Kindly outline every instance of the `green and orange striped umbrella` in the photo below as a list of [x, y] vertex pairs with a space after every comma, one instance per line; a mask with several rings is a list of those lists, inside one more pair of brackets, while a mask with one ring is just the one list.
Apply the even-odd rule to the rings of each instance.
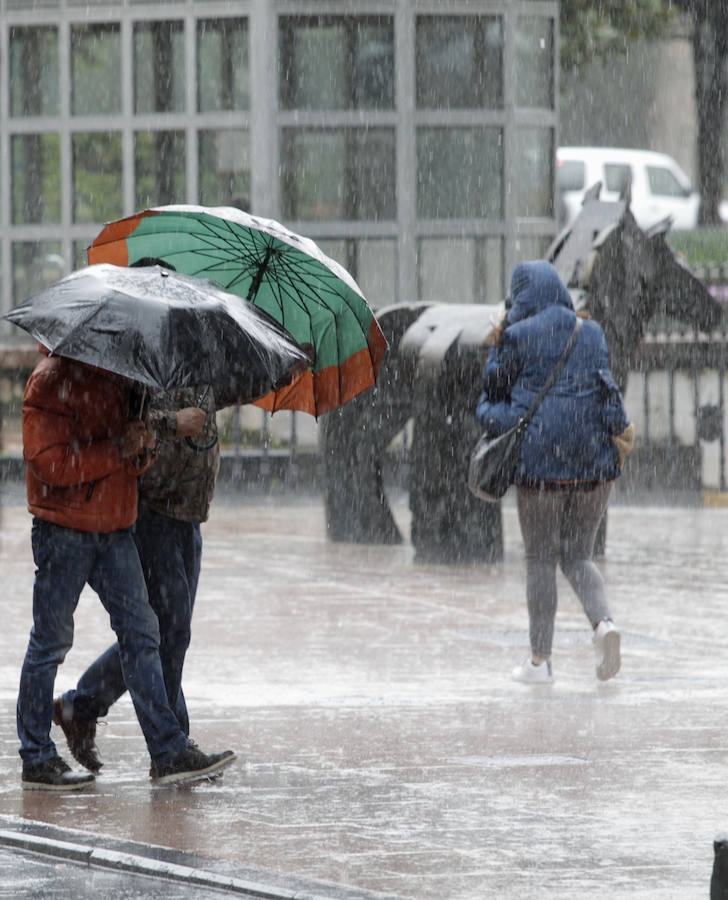
[[325, 255], [313, 241], [288, 230], [278, 222], [254, 216], [236, 208], [175, 205], [149, 209], [106, 225], [88, 248], [89, 263], [107, 262], [125, 267], [146, 259], [162, 260], [181, 273], [211, 279], [230, 292], [247, 299], [272, 316], [290, 332], [299, 344], [312, 344], [316, 355], [314, 364], [288, 386], [263, 397], [257, 404], [271, 411], [282, 409], [300, 410], [317, 416], [339, 407], [374, 383], [387, 345], [375, 317], [354, 279], [343, 267]]

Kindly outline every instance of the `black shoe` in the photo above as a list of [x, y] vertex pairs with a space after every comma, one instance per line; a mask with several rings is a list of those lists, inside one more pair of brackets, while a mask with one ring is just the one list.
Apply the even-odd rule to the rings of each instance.
[[78, 790], [93, 784], [95, 780], [94, 774], [80, 774], [74, 773], [61, 757], [57, 756], [35, 765], [25, 763], [23, 766], [21, 786], [26, 790], [52, 791], [56, 792]]
[[158, 767], [153, 763], [149, 774], [156, 784], [165, 784], [194, 781], [212, 776], [231, 763], [236, 757], [235, 753], [230, 750], [215, 754], [208, 755], [204, 753], [196, 745], [191, 744], [168, 764]]
[[61, 727], [67, 742], [70, 751], [75, 760], [90, 771], [97, 773], [103, 765], [95, 740], [96, 728], [96, 719], [84, 719], [77, 717], [64, 715], [63, 699], [59, 697], [54, 700], [53, 709], [53, 722]]

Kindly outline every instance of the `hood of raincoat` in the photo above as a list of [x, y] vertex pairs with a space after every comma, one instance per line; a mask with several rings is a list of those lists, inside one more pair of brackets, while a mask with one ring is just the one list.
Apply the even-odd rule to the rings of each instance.
[[555, 304], [563, 306], [571, 310], [575, 309], [568, 291], [553, 265], [546, 261], [540, 260], [520, 263], [515, 266], [511, 279], [511, 307], [508, 313], [508, 323], [512, 324], [536, 314], [548, 306]]

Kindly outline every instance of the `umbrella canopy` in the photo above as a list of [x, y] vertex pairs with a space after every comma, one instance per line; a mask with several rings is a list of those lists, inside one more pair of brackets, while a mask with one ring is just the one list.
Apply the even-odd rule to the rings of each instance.
[[211, 385], [230, 390], [232, 386], [246, 398], [262, 395], [287, 375], [292, 367], [308, 362], [306, 355], [281, 325], [247, 302], [223, 291], [213, 282], [174, 273], [155, 266], [128, 269], [102, 263], [75, 271], [3, 316], [32, 335], [53, 353], [88, 363], [166, 390], [174, 387]]
[[352, 276], [336, 262], [325, 255], [313, 241], [292, 232], [273, 220], [256, 217], [235, 208], [178, 205], [153, 208], [106, 225], [88, 249], [89, 263], [108, 262], [125, 266], [149, 256], [164, 260], [180, 272], [213, 279], [225, 289], [249, 300], [281, 323], [300, 344], [312, 344], [316, 355], [314, 365], [285, 389], [265, 398], [258, 404], [270, 409], [299, 409], [317, 416], [340, 406], [365, 389], [373, 385], [387, 344], [375, 317]]

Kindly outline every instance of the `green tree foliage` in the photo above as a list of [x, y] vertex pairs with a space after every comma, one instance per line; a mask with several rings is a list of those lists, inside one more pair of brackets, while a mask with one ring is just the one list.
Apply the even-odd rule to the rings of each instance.
[[577, 68], [593, 58], [603, 59], [626, 52], [630, 41], [642, 38], [656, 39], [663, 34], [674, 13], [675, 3], [670, 0], [560, 0], [561, 66], [567, 70]]
[[696, 87], [695, 92], [698, 123], [697, 146], [698, 170], [698, 189], [702, 198], [700, 218], [702, 224], [719, 224], [718, 206], [723, 195], [725, 164], [722, 142], [728, 99], [728, 0], [561, 0], [560, 21], [562, 43], [561, 64], [565, 70], [576, 70], [593, 58], [604, 60], [627, 51], [630, 41], [638, 39], [656, 40], [664, 36], [673, 16], [681, 14], [686, 15], [691, 26]]
[[698, 123], [697, 149], [698, 157], [698, 186], [702, 199], [700, 217], [702, 224], [719, 224], [718, 208], [724, 187], [725, 161], [722, 145], [722, 140], [728, 95], [728, 0], [673, 0], [674, 5], [688, 15], [692, 25], [693, 54], [696, 85], [696, 99]]

